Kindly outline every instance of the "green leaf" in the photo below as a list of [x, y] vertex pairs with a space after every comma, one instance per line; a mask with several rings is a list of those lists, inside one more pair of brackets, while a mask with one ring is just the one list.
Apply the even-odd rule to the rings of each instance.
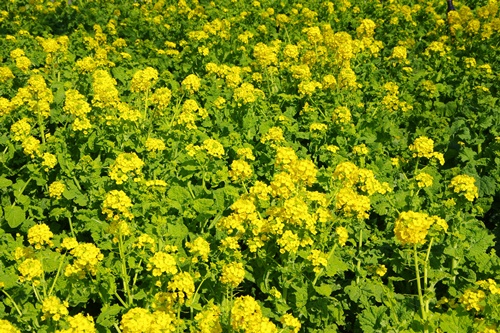
[[8, 224], [11, 228], [16, 228], [26, 220], [26, 213], [21, 207], [17, 206], [11, 206], [13, 207], [8, 207], [4, 208], [4, 214]]
[[213, 213], [214, 211], [209, 209], [213, 206], [214, 202], [214, 200], [210, 199], [196, 199], [193, 203], [193, 209], [199, 213]]
[[315, 289], [317, 293], [323, 296], [330, 296], [334, 289], [331, 285], [325, 284], [320, 285], [322, 286], [315, 286], [314, 289]]
[[12, 185], [12, 181], [4, 177], [0, 177], [0, 188], [4, 188]]
[[338, 257], [334, 255], [331, 255], [328, 261], [326, 272], [327, 276], [333, 276], [340, 272], [347, 270], [349, 266]]
[[120, 313], [122, 309], [119, 305], [115, 304], [111, 306], [106, 308], [103, 308], [100, 314], [96, 320], [96, 323], [105, 327], [109, 327], [113, 326], [114, 323], [117, 322], [116, 315]]
[[190, 198], [190, 194], [188, 190], [183, 187], [179, 186], [173, 186], [168, 190], [167, 194], [168, 198], [172, 200], [177, 202], [182, 203], [186, 201]]
[[358, 320], [362, 329], [364, 333], [379, 332], [380, 327], [382, 329], [382, 324], [387, 318], [386, 312], [387, 308], [386, 306], [370, 306], [363, 310], [359, 316], [358, 315]]
[[441, 330], [445, 333], [456, 333], [469, 332], [472, 327], [473, 322], [468, 313], [463, 310], [458, 309], [457, 311], [453, 311], [450, 313], [446, 313], [441, 315], [440, 326]]

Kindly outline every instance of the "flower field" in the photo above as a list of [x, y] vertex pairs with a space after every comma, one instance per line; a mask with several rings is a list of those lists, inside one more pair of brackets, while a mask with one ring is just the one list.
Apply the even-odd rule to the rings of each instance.
[[500, 12], [497, 0], [456, 0], [452, 11], [445, 0], [338, 0], [334, 1], [142, 0], [5, 0], [0, 6], [0, 332], [75, 333], [103, 332], [242, 333], [429, 332], [494, 333], [500, 331], [500, 182]]

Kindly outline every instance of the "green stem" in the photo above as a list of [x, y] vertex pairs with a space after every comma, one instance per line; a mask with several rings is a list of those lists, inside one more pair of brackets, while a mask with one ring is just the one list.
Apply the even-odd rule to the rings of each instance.
[[44, 145], [46, 141], [45, 138], [45, 126], [43, 122], [42, 116], [39, 113], [38, 118], [38, 124], [40, 128], [41, 138], [42, 138], [42, 142]]
[[121, 333], [121, 331], [119, 327], [115, 322], [113, 325], [117, 331], [119, 333]]
[[66, 254], [64, 254], [60, 262], [56, 275], [52, 284], [50, 288], [47, 296], [50, 296], [52, 293], [53, 289], [60, 274], [64, 261]]
[[68, 217], [70, 229], [72, 236], [72, 237], [76, 239], [76, 237], [73, 226], [71, 217], [70, 216]]
[[[427, 250], [425, 261], [424, 264], [424, 288], [427, 294], [427, 292], [429, 287], [428, 282], [428, 266], [431, 248], [432, 248], [434, 238], [432, 236]], [[425, 303], [425, 309], [428, 314], [429, 311], [429, 304], [430, 300], [428, 296], [429, 295], [427, 295]]]
[[32, 282], [32, 287], [35, 295], [39, 303], [40, 301], [41, 303], [41, 299], [38, 293], [38, 291], [37, 291], [33, 281]]
[[357, 269], [356, 274], [356, 284], [359, 284], [360, 280], [360, 276], [359, 273], [361, 269], [361, 265], [360, 254], [362, 245], [363, 233], [363, 229], [361, 229], [359, 234], [358, 249]]
[[17, 304], [11, 296], [6, 291], [2, 289], [2, 291], [12, 303], [14, 306], [21, 319], [23, 318], [23, 314]]
[[417, 284], [419, 301], [420, 305], [421, 315], [424, 322], [424, 333], [428, 333], [427, 313], [424, 306], [424, 303], [422, 291], [421, 281], [418, 262], [417, 247], [415, 243], [413, 247], [414, 253], [414, 263], [415, 267]]
[[132, 303], [132, 299], [133, 300], [129, 286], [129, 280], [130, 280], [128, 276], [127, 271], [125, 256], [123, 245], [123, 239], [121, 233], [119, 233], [119, 251], [121, 259], [121, 272], [124, 289], [128, 299], [128, 305], [129, 307]]
[[[329, 262], [331, 257], [335, 251], [337, 247], [337, 243], [336, 242], [330, 251], [327, 257], [327, 262]], [[324, 268], [322, 268], [320, 272], [317, 274], [316, 275], [314, 280], [313, 281], [313, 285], [314, 287], [317, 281], [324, 271]]]

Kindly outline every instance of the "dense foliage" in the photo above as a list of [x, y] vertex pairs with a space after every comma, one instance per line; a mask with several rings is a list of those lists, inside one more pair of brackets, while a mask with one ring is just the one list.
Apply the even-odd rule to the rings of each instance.
[[500, 107], [498, 101], [500, 57], [500, 14], [497, 1], [455, 1], [455, 10], [447, 13], [446, 0], [237, 1], [11, 0], [0, 3], [0, 292], [0, 332], [124, 332], [261, 333], [322, 332], [498, 332], [500, 317], [500, 263], [496, 238], [500, 233]]

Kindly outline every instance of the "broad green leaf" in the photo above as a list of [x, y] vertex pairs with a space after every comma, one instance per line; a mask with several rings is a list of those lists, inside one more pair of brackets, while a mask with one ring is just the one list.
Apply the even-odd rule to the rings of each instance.
[[5, 218], [7, 221], [8, 225], [12, 228], [16, 228], [26, 220], [26, 213], [21, 207], [17, 206], [13, 206], [11, 207], [5, 207], [4, 210], [4, 214]]

